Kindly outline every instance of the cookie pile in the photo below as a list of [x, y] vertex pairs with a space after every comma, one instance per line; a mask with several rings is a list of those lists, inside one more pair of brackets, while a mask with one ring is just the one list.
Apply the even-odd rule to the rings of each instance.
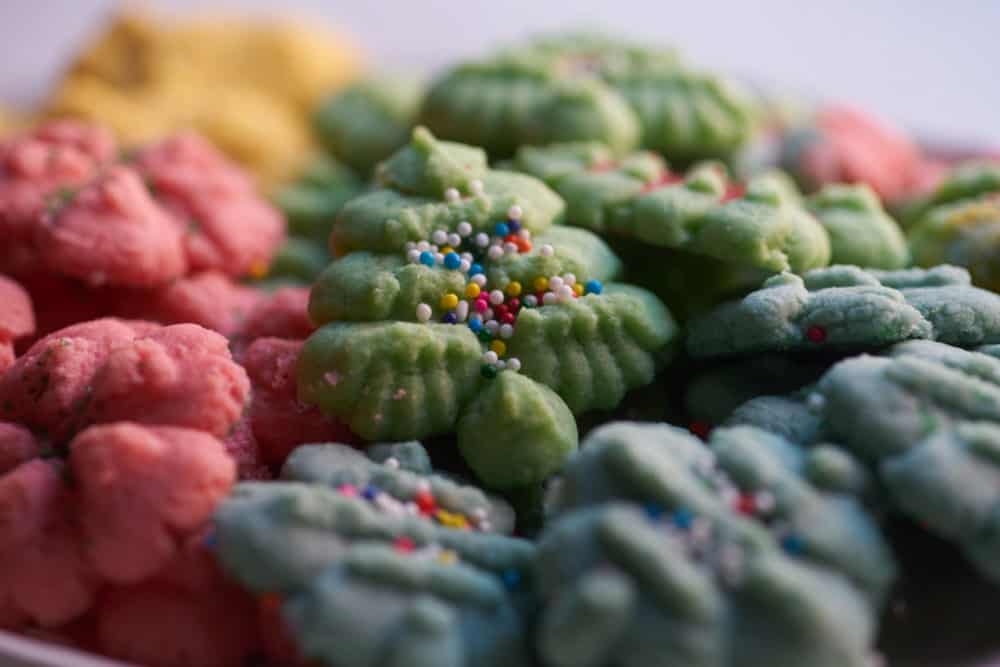
[[269, 203], [241, 169], [195, 133], [121, 151], [101, 127], [62, 121], [27, 130], [0, 143], [0, 550], [0, 627], [144, 665], [394, 667], [605, 667], [628, 664], [686, 667], [865, 667], [898, 657], [883, 638], [900, 603], [899, 582], [930, 581], [934, 570], [915, 571], [899, 526], [948, 548], [948, 563], [965, 569], [986, 595], [1000, 583], [1000, 302], [995, 271], [1000, 171], [989, 161], [951, 165], [926, 157], [912, 141], [854, 108], [832, 107], [789, 121], [723, 78], [690, 66], [675, 53], [590, 34], [542, 37], [447, 70], [425, 87], [386, 78], [360, 82], [319, 104], [313, 120], [328, 152]]

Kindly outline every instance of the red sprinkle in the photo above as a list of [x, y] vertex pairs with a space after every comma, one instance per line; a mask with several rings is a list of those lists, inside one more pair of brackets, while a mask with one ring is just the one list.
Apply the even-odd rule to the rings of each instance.
[[394, 543], [394, 548], [398, 551], [408, 553], [414, 551], [416, 546], [411, 538], [403, 536], [396, 539]]
[[518, 247], [520, 253], [525, 253], [531, 251], [533, 246], [530, 240], [518, 237], [518, 238], [515, 242]]
[[738, 512], [745, 515], [751, 515], [755, 513], [756, 509], [756, 503], [755, 498], [752, 494], [746, 493], [741, 493], [736, 499], [734, 503], [734, 509]]
[[507, 301], [507, 305], [510, 311], [516, 313], [520, 309], [521, 305], [520, 300], [516, 297], [512, 297]]
[[704, 421], [693, 421], [688, 427], [690, 432], [703, 440], [707, 440], [712, 430], [712, 425]]
[[499, 304], [494, 307], [494, 314], [497, 319], [501, 319], [504, 315], [509, 313], [509, 306], [505, 304]]
[[514, 314], [509, 312], [504, 312], [500, 317], [501, 323], [510, 324], [514, 324], [516, 318]]
[[806, 334], [807, 339], [812, 342], [817, 344], [825, 342], [827, 336], [827, 332], [823, 327], [817, 326], [812, 326], [807, 329]]
[[434, 497], [429, 491], [419, 491], [414, 498], [416, 504], [422, 514], [432, 514], [436, 509], [436, 502]]
[[746, 188], [744, 184], [740, 183], [730, 183], [727, 187], [725, 192], [721, 200], [722, 203], [745, 196]]

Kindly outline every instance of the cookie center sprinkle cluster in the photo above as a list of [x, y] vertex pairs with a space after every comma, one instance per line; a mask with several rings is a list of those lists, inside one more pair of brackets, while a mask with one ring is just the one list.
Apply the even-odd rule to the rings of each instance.
[[[476, 334], [484, 348], [481, 371], [484, 378], [493, 379], [502, 370], [519, 371], [522, 363], [515, 357], [507, 357], [507, 340], [513, 336], [518, 316], [523, 309], [568, 302], [587, 294], [601, 294], [604, 285], [596, 279], [581, 283], [573, 273], [547, 276], [539, 275], [526, 285], [518, 281], [509, 281], [502, 285], [488, 280], [486, 267], [506, 256], [527, 253], [533, 249], [530, 231], [522, 226], [523, 209], [515, 204], [508, 209], [506, 220], [495, 223], [491, 234], [484, 232], [473, 233], [473, 226], [467, 221], [460, 222], [454, 232], [444, 229], [435, 230], [429, 239], [408, 243], [404, 246], [408, 263], [458, 272], [464, 275], [465, 283], [460, 291], [443, 294], [437, 304], [439, 311], [443, 311], [439, 321], [448, 324], [464, 324]], [[418, 303], [415, 314], [418, 322], [431, 322], [435, 309], [430, 303]], [[537, 251], [544, 257], [552, 257], [556, 251], [552, 245], [544, 244]], [[454, 201], [449, 191], [445, 200]]]

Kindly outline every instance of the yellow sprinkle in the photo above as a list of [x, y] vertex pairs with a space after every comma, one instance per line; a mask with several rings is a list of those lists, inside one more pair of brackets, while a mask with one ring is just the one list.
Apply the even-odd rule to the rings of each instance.
[[481, 290], [478, 284], [474, 283], [470, 283], [466, 286], [465, 293], [466, 298], [475, 298], [479, 296]]
[[503, 356], [506, 351], [506, 344], [502, 340], [496, 339], [490, 343], [490, 349], [494, 352], [499, 356]]
[[449, 293], [441, 297], [440, 306], [444, 309], [449, 310], [455, 308], [457, 305], [459, 300], [457, 296], [453, 293]]
[[440, 251], [442, 255], [446, 255], [454, 251], [453, 250], [450, 246], [445, 246], [445, 247], [440, 250]]
[[516, 281], [513, 281], [507, 285], [506, 290], [507, 295], [514, 297], [521, 295], [522, 287], [520, 283]]
[[438, 509], [435, 515], [438, 521], [443, 525], [456, 528], [464, 528], [468, 527], [468, 521], [463, 515], [447, 511], [448, 510]]
[[438, 561], [444, 564], [449, 565], [453, 564], [457, 562], [457, 555], [455, 551], [448, 549], [446, 549], [441, 551], [438, 555]]
[[268, 271], [268, 264], [259, 261], [252, 264], [249, 270], [251, 277], [258, 279], [262, 278], [267, 275]]
[[535, 279], [533, 284], [536, 292], [541, 292], [547, 290], [549, 282], [547, 277], [540, 276]]
[[582, 296], [585, 289], [583, 284], [578, 282], [574, 284], [573, 289], [577, 296]]

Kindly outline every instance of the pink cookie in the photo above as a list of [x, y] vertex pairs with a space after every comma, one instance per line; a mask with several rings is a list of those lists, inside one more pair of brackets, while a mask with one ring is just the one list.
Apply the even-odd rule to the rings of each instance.
[[96, 614], [98, 640], [101, 651], [114, 657], [153, 667], [239, 667], [260, 650], [255, 624], [255, 612], [252, 598], [227, 581], [202, 546], [203, 536], [196, 536], [189, 539], [164, 570], [148, 581], [136, 585], [113, 588], [102, 600]]
[[218, 502], [228, 494], [236, 478], [236, 466], [217, 439], [201, 431], [171, 427], [151, 427], [127, 422], [92, 427], [79, 434], [70, 445], [69, 463], [76, 486], [76, 504], [89, 557], [97, 572], [110, 581], [121, 584], [135, 583], [153, 575], [167, 565], [183, 546], [185, 537], [199, 532], [209, 520]]
[[0, 144], [0, 267], [6, 267], [5, 256], [13, 251], [15, 246], [29, 244], [40, 215], [47, 205], [47, 199], [62, 188], [71, 189], [79, 187], [95, 177], [101, 167], [116, 157], [116, 146], [112, 135], [103, 128], [73, 121], [54, 121]]
[[261, 291], [235, 282], [226, 275], [216, 272], [206, 272], [183, 278], [163, 287], [152, 290], [123, 290], [116, 298], [115, 311], [119, 316], [156, 321], [165, 324], [194, 323], [231, 337], [241, 330], [247, 317], [264, 295]]
[[137, 165], [150, 184], [156, 196], [186, 226], [185, 245], [190, 266], [194, 271], [217, 270], [236, 277], [265, 271], [285, 236], [285, 222], [278, 210], [257, 194], [249, 176], [196, 134], [183, 133], [148, 148], [139, 155]]
[[858, 109], [844, 106], [832, 106], [820, 111], [815, 122], [821, 139], [806, 146], [800, 158], [801, 169], [808, 180], [817, 186], [835, 182], [867, 183], [885, 200], [894, 201], [908, 196], [911, 190], [921, 184], [923, 159], [918, 147], [905, 134]]
[[26, 462], [38, 457], [41, 449], [39, 444], [32, 433], [27, 429], [17, 424], [0, 421], [0, 475], [6, 474]]
[[78, 428], [85, 416], [94, 377], [114, 348], [130, 343], [133, 339], [160, 327], [154, 324], [113, 319], [101, 319], [70, 326], [44, 337], [29, 348], [0, 379], [0, 418], [21, 423], [32, 429], [45, 432], [55, 440], [65, 440]]
[[156, 286], [183, 275], [187, 268], [180, 231], [177, 222], [153, 200], [138, 174], [130, 168], [118, 166], [110, 169], [95, 182], [85, 187], [63, 206], [46, 215], [37, 230], [35, 240], [43, 260], [51, 271], [81, 279], [92, 285]]
[[61, 472], [51, 464], [38, 459], [23, 464], [0, 479], [0, 559], [3, 563], [0, 573], [0, 623], [12, 628], [27, 622], [49, 627], [61, 625], [81, 615], [92, 605], [100, 581], [84, 554], [78, 526], [74, 520], [76, 506], [65, 486]]
[[31, 299], [28, 293], [20, 284], [0, 274], [0, 341], [12, 341], [34, 333], [36, 324]]
[[239, 480], [267, 480], [272, 478], [273, 476], [268, 466], [262, 463], [259, 446], [253, 434], [249, 417], [244, 415], [236, 425], [223, 443], [227, 452], [237, 465], [237, 472]]
[[308, 337], [316, 328], [308, 317], [309, 287], [288, 287], [277, 290], [272, 294], [260, 300], [248, 316], [240, 336], [244, 340], [250, 342], [258, 338], [269, 337], [296, 339], [300, 340]]
[[[113, 290], [91, 287], [80, 281], [45, 271], [34, 270], [17, 276], [19, 282], [28, 292], [32, 300], [36, 324], [35, 336], [39, 338], [72, 325], [105, 317], [111, 312], [110, 302], [113, 297]], [[24, 341], [19, 341], [17, 349], [23, 349]], [[23, 340], [31, 341], [30, 337]]]
[[276, 338], [259, 338], [245, 351], [244, 364], [253, 385], [253, 398], [250, 409], [251, 424], [264, 461], [274, 467], [280, 466], [294, 448], [302, 444], [332, 441], [346, 443], [355, 442], [357, 438], [343, 423], [324, 415], [315, 407], [304, 404], [297, 399], [296, 365], [303, 342]]
[[15, 351], [13, 343], [0, 340], [0, 376], [13, 365], [15, 358]]
[[240, 417], [249, 398], [250, 384], [245, 370], [232, 360], [227, 340], [219, 334], [193, 324], [179, 324], [156, 329], [110, 352], [92, 379], [86, 423], [105, 423], [128, 420], [149, 424], [170, 425], [203, 430], [224, 438]]

